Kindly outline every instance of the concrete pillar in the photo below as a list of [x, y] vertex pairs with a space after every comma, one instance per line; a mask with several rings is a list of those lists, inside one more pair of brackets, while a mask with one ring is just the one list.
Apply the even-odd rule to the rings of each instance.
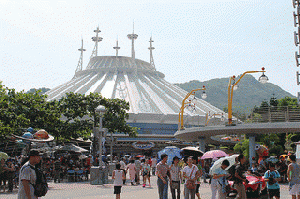
[[205, 152], [205, 146], [206, 142], [205, 141], [205, 137], [199, 137], [199, 150], [202, 150], [200, 151]]
[[249, 159], [250, 167], [252, 162], [252, 157], [255, 157], [255, 136], [253, 135], [249, 135]]

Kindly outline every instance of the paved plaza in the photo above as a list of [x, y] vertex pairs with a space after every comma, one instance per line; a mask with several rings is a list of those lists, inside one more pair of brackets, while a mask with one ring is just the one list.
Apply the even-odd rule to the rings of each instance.
[[[49, 185], [50, 189], [46, 196], [42, 198], [49, 199], [84, 199], [107, 198], [115, 198], [115, 195], [113, 193], [113, 184], [101, 185], [90, 185], [89, 182], [65, 183], [56, 183], [50, 182]], [[136, 186], [131, 186], [129, 182], [124, 186], [122, 188], [121, 198], [125, 198], [132, 199], [130, 198], [145, 199], [158, 199], [158, 195], [156, 181], [157, 180], [156, 176], [151, 176], [151, 187], [142, 188], [142, 185]], [[204, 199], [211, 199], [211, 194], [210, 185], [207, 183], [202, 183], [200, 188], [201, 198]], [[281, 199], [291, 199], [291, 197], [288, 193], [288, 184], [281, 184]], [[17, 199], [17, 189], [12, 193], [0, 193], [0, 199]], [[266, 196], [262, 196], [261, 199], [267, 198]], [[171, 195], [169, 191], [169, 199], [171, 199]], [[180, 197], [183, 198], [183, 193]]]

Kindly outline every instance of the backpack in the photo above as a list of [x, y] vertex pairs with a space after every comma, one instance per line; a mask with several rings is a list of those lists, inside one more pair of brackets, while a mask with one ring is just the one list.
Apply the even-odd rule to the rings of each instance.
[[45, 196], [48, 191], [48, 185], [47, 180], [45, 175], [40, 168], [34, 168], [33, 166], [29, 165], [30, 168], [34, 170], [35, 170], [36, 176], [36, 183], [31, 185], [34, 187], [34, 195], [38, 197], [40, 197]]
[[36, 182], [34, 186], [34, 195], [38, 197], [40, 197], [45, 196], [48, 190], [48, 186], [46, 177], [45, 175], [40, 168], [36, 168], [35, 170], [36, 174]]

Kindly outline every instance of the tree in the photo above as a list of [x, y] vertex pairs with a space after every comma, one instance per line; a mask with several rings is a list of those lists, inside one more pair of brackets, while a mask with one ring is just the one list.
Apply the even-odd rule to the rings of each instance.
[[233, 149], [234, 149], [235, 153], [243, 154], [247, 159], [249, 156], [249, 139], [245, 139], [235, 145]]
[[137, 132], [137, 129], [128, 125], [126, 122], [129, 116], [127, 112], [125, 112], [129, 110], [129, 103], [123, 100], [117, 99], [108, 99], [104, 98], [98, 93], [91, 93], [87, 96], [80, 94], [71, 92], [66, 94], [66, 96], [59, 101], [59, 105], [62, 112], [64, 121], [63, 128], [66, 133], [62, 136], [68, 139], [71, 137], [75, 138], [81, 136], [86, 136], [90, 134], [93, 127], [98, 125], [100, 119], [96, 109], [99, 105], [103, 105], [106, 109], [106, 113], [102, 116], [103, 118], [103, 126], [108, 129], [109, 132], [116, 133], [116, 132], [129, 134], [131, 136], [136, 136]]

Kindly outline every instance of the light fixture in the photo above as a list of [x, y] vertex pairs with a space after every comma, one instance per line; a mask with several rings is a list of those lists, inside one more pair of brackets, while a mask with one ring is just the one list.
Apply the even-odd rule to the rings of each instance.
[[201, 99], [206, 99], [207, 97], [207, 95], [205, 91], [203, 91], [201, 97], [203, 98]]
[[268, 78], [264, 73], [263, 71], [263, 74], [260, 76], [258, 82], [259, 80], [259, 82], [264, 84], [265, 83], [269, 80]]
[[233, 90], [237, 90], [238, 89], [238, 85], [233, 85]]
[[220, 120], [223, 122], [224, 120], [225, 122], [225, 117], [224, 116], [222, 112]]

